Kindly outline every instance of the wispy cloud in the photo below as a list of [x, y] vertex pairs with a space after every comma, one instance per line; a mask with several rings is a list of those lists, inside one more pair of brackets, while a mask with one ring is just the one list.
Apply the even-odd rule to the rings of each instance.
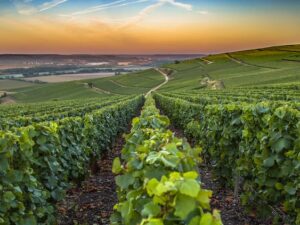
[[130, 26], [139, 22], [145, 17], [147, 16], [154, 11], [164, 5], [164, 2], [160, 1], [158, 1], [158, 2], [149, 6], [148, 6], [140, 11], [137, 15], [128, 20], [125, 24], [124, 24], [119, 28], [124, 28]]
[[210, 13], [207, 11], [203, 11], [201, 10], [196, 12], [199, 14], [204, 15], [208, 15]]
[[[178, 8], [180, 8], [184, 10], [191, 11], [193, 10], [193, 6], [190, 4], [183, 3], [176, 0], [121, 0], [117, 0], [110, 3], [102, 4], [87, 8], [80, 11], [78, 11], [68, 14], [61, 15], [61, 16], [69, 18], [71, 20], [77, 20], [76, 17], [97, 12], [113, 8], [123, 7], [136, 4], [148, 2], [154, 2], [154, 3], [146, 7], [140, 11], [134, 16], [126, 19], [114, 20], [109, 20], [111, 19], [106, 20], [106, 22], [115, 24], [119, 24], [119, 26], [114, 27], [118, 29], [121, 28], [125, 28], [136, 24], [142, 21], [143, 19], [156, 10], [167, 4], [169, 4]], [[103, 23], [103, 19], [102, 17], [102, 21]]]
[[68, 1], [69, 0], [54, 0], [47, 2], [44, 3], [37, 6], [35, 6], [31, 3], [34, 1], [30, 0], [12, 0], [12, 1], [16, 7], [18, 12], [19, 13], [23, 15], [31, 15], [36, 13], [45, 11], [55, 7], [59, 5]]
[[166, 3], [168, 3], [177, 7], [182, 8], [186, 10], [187, 10], [191, 11], [193, 8], [193, 6], [189, 4], [178, 2], [174, 0], [159, 0], [159, 2]]
[[97, 5], [97, 6], [90, 7], [86, 9], [80, 11], [74, 12], [70, 14], [66, 15], [62, 15], [65, 16], [71, 17], [76, 16], [83, 15], [92, 13], [96, 12], [101, 11], [112, 8], [122, 7], [131, 5], [146, 2], [150, 1], [148, 0], [135, 0], [131, 1], [125, 0], [118, 0], [110, 3]]
[[38, 7], [38, 9], [40, 12], [48, 10], [57, 6], [68, 1], [69, 0], [54, 0], [52, 1], [43, 3], [43, 4]]
[[[102, 4], [95, 6], [79, 11], [71, 13], [72, 14], [63, 15], [61, 16], [71, 17], [88, 14], [113, 8], [122, 7], [141, 3], [150, 2], [151, 0], [118, 0], [110, 3]], [[192, 10], [192, 5], [179, 2], [178, 2], [174, 0], [155, 0], [157, 1], [153, 4], [140, 11], [136, 17], [136, 20], [148, 14], [163, 5], [168, 3], [174, 6], [185, 9], [186, 10]]]
[[179, 2], [178, 2], [174, 0], [158, 0], [156, 3], [146, 7], [147, 8], [142, 9], [138, 14], [130, 19], [124, 24], [120, 27], [123, 28], [128, 27], [136, 24], [143, 20], [146, 17], [154, 11], [159, 8], [165, 5], [166, 4], [170, 4], [177, 7], [188, 11], [192, 11], [193, 10], [193, 6], [192, 5]]

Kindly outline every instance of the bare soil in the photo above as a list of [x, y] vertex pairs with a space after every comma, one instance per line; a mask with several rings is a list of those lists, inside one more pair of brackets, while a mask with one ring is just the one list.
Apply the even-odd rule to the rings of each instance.
[[[255, 217], [255, 214], [247, 212], [241, 204], [239, 200], [234, 199], [234, 194], [233, 190], [227, 187], [223, 187], [218, 181], [218, 180], [213, 177], [211, 165], [207, 164], [201, 164], [199, 168], [201, 179], [202, 186], [204, 189], [213, 190], [213, 195], [211, 199], [211, 208], [214, 209], [220, 210], [223, 224], [226, 225], [272, 225], [271, 221], [263, 221]], [[180, 129], [178, 129], [171, 125], [170, 129], [179, 137], [184, 138], [184, 132]], [[194, 143], [191, 144], [194, 145]]]
[[[241, 204], [239, 200], [234, 199], [234, 195], [233, 190], [227, 187], [223, 187], [218, 181], [218, 180], [213, 177], [212, 168], [209, 164], [201, 164], [199, 168], [201, 179], [202, 186], [204, 189], [213, 190], [213, 195], [211, 199], [211, 205], [210, 203], [212, 209], [220, 210], [221, 214], [222, 221], [224, 225], [272, 225], [271, 221], [264, 221], [259, 219], [252, 213], [247, 212], [245, 208]], [[170, 129], [174, 132], [176, 136], [181, 138], [185, 138], [183, 130], [178, 128], [171, 124]], [[193, 140], [189, 140], [192, 146], [196, 145]], [[161, 114], [164, 114], [162, 110], [161, 109]], [[159, 105], [156, 106], [160, 109]]]
[[94, 79], [106, 77], [110, 77], [116, 75], [113, 73], [88, 73], [84, 74], [73, 74], [59, 75], [41, 76], [24, 78], [23, 80], [28, 81], [33, 81], [37, 80], [42, 82], [51, 83], [56, 83], [72, 81], [85, 80], [90, 79]]
[[224, 225], [270, 225], [273, 223], [270, 221], [264, 221], [257, 218], [254, 213], [247, 212], [241, 204], [239, 200], [235, 200], [233, 190], [228, 188], [223, 187], [217, 180], [213, 177], [212, 172], [210, 165], [205, 165], [201, 165], [199, 170], [201, 175], [202, 187], [213, 191], [213, 195], [211, 199], [211, 208], [220, 210], [221, 212], [222, 221]]
[[80, 187], [74, 187], [67, 192], [67, 196], [64, 201], [58, 204], [58, 209], [59, 213], [58, 220], [58, 224], [63, 225], [83, 224], [92, 225], [98, 224], [99, 225], [109, 225], [109, 218], [113, 211], [113, 207], [117, 202], [117, 198], [115, 180], [115, 175], [111, 172], [112, 168], [112, 162], [115, 157], [119, 156], [123, 145], [124, 145], [124, 138], [119, 137], [111, 151], [107, 151], [105, 155], [97, 162], [98, 170], [85, 181], [84, 181]]
[[0, 98], [0, 104], [14, 104], [16, 102], [11, 96], [8, 96]]

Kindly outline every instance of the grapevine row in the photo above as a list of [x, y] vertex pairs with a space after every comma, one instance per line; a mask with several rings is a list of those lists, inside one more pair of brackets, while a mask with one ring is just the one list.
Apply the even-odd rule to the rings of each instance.
[[32, 115], [20, 116], [6, 117], [0, 118], [0, 129], [4, 130], [8, 130], [17, 127], [22, 127], [30, 125], [34, 123], [49, 121], [56, 121], [65, 118], [70, 117], [83, 116], [86, 114], [104, 107], [110, 105], [112, 105], [117, 102], [121, 101], [125, 101], [132, 97], [124, 97], [122, 98], [110, 98], [106, 100], [100, 102], [100, 100], [94, 101], [86, 105], [81, 102], [81, 104], [73, 107], [64, 109], [60, 109], [60, 105], [55, 106], [58, 108], [44, 112], [37, 112]]
[[223, 180], [225, 185], [232, 185], [236, 180], [240, 180], [241, 184], [241, 197], [242, 203], [250, 207], [255, 206], [256, 212], [270, 216], [275, 207], [279, 212], [283, 211], [287, 214], [289, 218], [285, 218], [285, 223], [289, 219], [294, 224], [300, 224], [300, 185], [300, 111], [292, 108], [288, 105], [276, 106], [269, 102], [256, 103], [244, 103], [216, 104], [206, 105], [196, 104], [177, 98], [168, 97], [160, 94], [156, 94], [155, 98], [163, 110], [171, 119], [176, 125], [184, 130], [186, 135], [192, 138], [204, 148], [204, 154], [206, 158], [210, 160], [213, 165], [214, 171], [219, 180]]
[[148, 97], [140, 117], [133, 120], [131, 133], [126, 138], [126, 143], [122, 151], [122, 160], [116, 158], [113, 163], [113, 172], [117, 174], [116, 180], [119, 203], [114, 206], [115, 212], [111, 218], [111, 224], [120, 225], [129, 225], [133, 224], [150, 225], [184, 224], [193, 225], [222, 225], [219, 213], [215, 211], [211, 214], [210, 207], [210, 198], [213, 192], [201, 188], [201, 184], [199, 180], [198, 165], [201, 160], [199, 157], [200, 148], [192, 149], [185, 140], [176, 138], [172, 132], [166, 129], [170, 123], [168, 118], [160, 115], [153, 99]]
[[284, 95], [264, 94], [244, 93], [240, 92], [239, 94], [229, 91], [218, 92], [216, 91], [206, 91], [204, 92], [197, 92], [199, 93], [190, 92], [180, 93], [176, 92], [164, 93], [166, 95], [178, 97], [188, 98], [201, 99], [222, 100], [233, 101], [252, 102], [263, 101], [275, 101], [279, 103], [286, 104], [300, 102], [300, 97], [298, 97], [294, 94], [295, 95]]
[[213, 94], [209, 93], [201, 95], [190, 94], [190, 95], [181, 94], [169, 93], [163, 93], [164, 97], [165, 96], [181, 99], [197, 104], [201, 104], [202, 106], [214, 104], [229, 104], [233, 103], [238, 104], [254, 104], [259, 101], [267, 103], [277, 107], [287, 105], [295, 109], [300, 109], [300, 101], [294, 101], [296, 102], [291, 101], [275, 100], [258, 99], [245, 97], [227, 96], [219, 95], [221, 96], [214, 96]]
[[81, 117], [73, 117], [67, 118], [54, 122], [33, 123], [32, 125], [15, 129], [10, 131], [0, 131], [0, 224], [7, 225], [14, 224], [19, 225], [52, 224], [56, 224], [56, 216], [55, 203], [63, 198], [66, 190], [72, 182], [80, 181], [86, 174], [91, 159], [95, 159], [112, 144], [118, 133], [123, 132], [132, 117], [143, 102], [143, 97], [139, 96], [123, 102], [94, 111]]
[[18, 116], [32, 116], [44, 114], [48, 114], [52, 112], [57, 113], [61, 112], [65, 112], [73, 109], [78, 108], [88, 107], [98, 103], [100, 103], [100, 101], [105, 102], [112, 100], [116, 100], [121, 99], [126, 97], [123, 96], [111, 96], [103, 98], [89, 98], [85, 99], [67, 100], [53, 101], [49, 102], [33, 103], [22, 104], [4, 105], [0, 105], [0, 109], [1, 113], [0, 118], [4, 117], [6, 118], [10, 118]]

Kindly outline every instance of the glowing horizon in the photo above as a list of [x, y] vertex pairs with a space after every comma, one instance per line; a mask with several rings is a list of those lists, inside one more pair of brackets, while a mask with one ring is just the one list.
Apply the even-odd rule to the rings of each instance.
[[5, 0], [0, 3], [0, 54], [8, 53], [81, 54], [129, 54], [208, 53], [231, 51], [277, 45], [300, 43], [300, 17], [298, 13], [300, 9], [300, 2], [289, 0], [285, 1], [255, 0], [250, 2], [240, 3], [236, 0], [201, 1], [193, 0], [115, 0], [111, 1], [103, 0], [89, 0], [85, 1], [73, 0]]

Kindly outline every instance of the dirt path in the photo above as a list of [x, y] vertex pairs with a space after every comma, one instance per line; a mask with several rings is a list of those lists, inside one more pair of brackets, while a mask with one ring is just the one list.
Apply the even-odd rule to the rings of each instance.
[[[246, 212], [246, 211], [239, 201], [234, 201], [234, 195], [233, 191], [229, 188], [223, 187], [218, 181], [218, 180], [213, 177], [212, 170], [211, 166], [203, 163], [199, 167], [201, 178], [201, 184], [204, 189], [208, 189], [213, 191], [213, 195], [211, 199], [211, 208], [214, 209], [220, 210], [223, 224], [226, 225], [272, 225], [271, 221], [262, 221], [258, 219], [250, 213]], [[175, 127], [171, 124], [170, 128], [174, 132], [175, 136], [181, 138], [185, 138], [183, 130]], [[194, 141], [190, 140], [189, 141], [193, 147], [195, 145]], [[165, 115], [162, 109], [160, 114]], [[159, 105], [156, 106], [160, 109]]]
[[271, 69], [276, 69], [278, 68], [263, 66], [257, 65], [249, 63], [247, 63], [237, 58], [234, 57], [229, 53], [224, 54], [231, 60], [236, 63], [246, 66], [256, 67], [260, 68]]
[[106, 90], [95, 87], [91, 88], [97, 92], [99, 92], [107, 94], [112, 94], [112, 93]]
[[270, 225], [273, 223], [270, 221], [262, 221], [255, 217], [256, 214], [248, 213], [241, 204], [239, 200], [237, 201], [234, 200], [234, 192], [230, 188], [222, 187], [218, 180], [213, 177], [212, 172], [211, 166], [203, 164], [199, 168], [201, 176], [202, 187], [213, 191], [213, 195], [211, 199], [211, 206], [213, 209], [217, 209], [221, 211], [222, 221], [224, 225]]
[[[211, 199], [211, 208], [214, 209], [220, 210], [223, 224], [226, 225], [272, 225], [271, 221], [262, 221], [256, 218], [253, 214], [246, 212], [246, 211], [239, 201], [234, 201], [234, 192], [230, 188], [222, 187], [218, 180], [213, 177], [212, 173], [212, 169], [210, 165], [203, 164], [199, 166], [199, 170], [201, 175], [201, 182], [204, 189], [213, 190], [213, 195]], [[182, 130], [174, 128], [174, 125], [169, 128], [174, 132], [177, 137], [184, 138], [184, 135]]]
[[17, 102], [10, 96], [5, 96], [7, 97], [1, 97], [0, 100], [0, 104], [13, 104]]
[[113, 80], [111, 80], [109, 81], [120, 87], [127, 88], [128, 86], [123, 85]]
[[121, 136], [116, 142], [113, 150], [107, 152], [97, 163], [99, 169], [91, 176], [87, 180], [83, 182], [81, 187], [69, 189], [66, 199], [58, 205], [59, 212], [58, 221], [58, 225], [73, 225], [78, 224], [95, 225], [93, 224], [102, 225], [110, 225], [109, 219], [113, 209], [113, 207], [117, 202], [117, 198], [115, 182], [113, 173], [111, 172], [113, 159], [120, 155], [121, 150], [124, 143], [124, 140]]
[[157, 90], [163, 86], [164, 85], [168, 83], [169, 79], [168, 75], [159, 69], [158, 68], [156, 69], [155, 70], [163, 75], [165, 79], [165, 81], [159, 85], [151, 89], [146, 95], [147, 98], [152, 92], [153, 92]]
[[213, 63], [213, 62], [204, 58], [201, 58], [201, 60], [205, 62], [207, 65], [208, 63], [208, 65]]
[[253, 66], [253, 65], [246, 63], [234, 57], [228, 53], [224, 54], [232, 61], [239, 64], [246, 66]]
[[88, 87], [88, 84], [86, 83], [82, 83], [86, 86], [85, 87], [89, 88], [94, 91], [98, 93], [104, 94], [102, 93], [108, 94], [112, 94], [112, 93], [106, 90], [104, 90], [100, 88], [94, 86], [92, 87]]

